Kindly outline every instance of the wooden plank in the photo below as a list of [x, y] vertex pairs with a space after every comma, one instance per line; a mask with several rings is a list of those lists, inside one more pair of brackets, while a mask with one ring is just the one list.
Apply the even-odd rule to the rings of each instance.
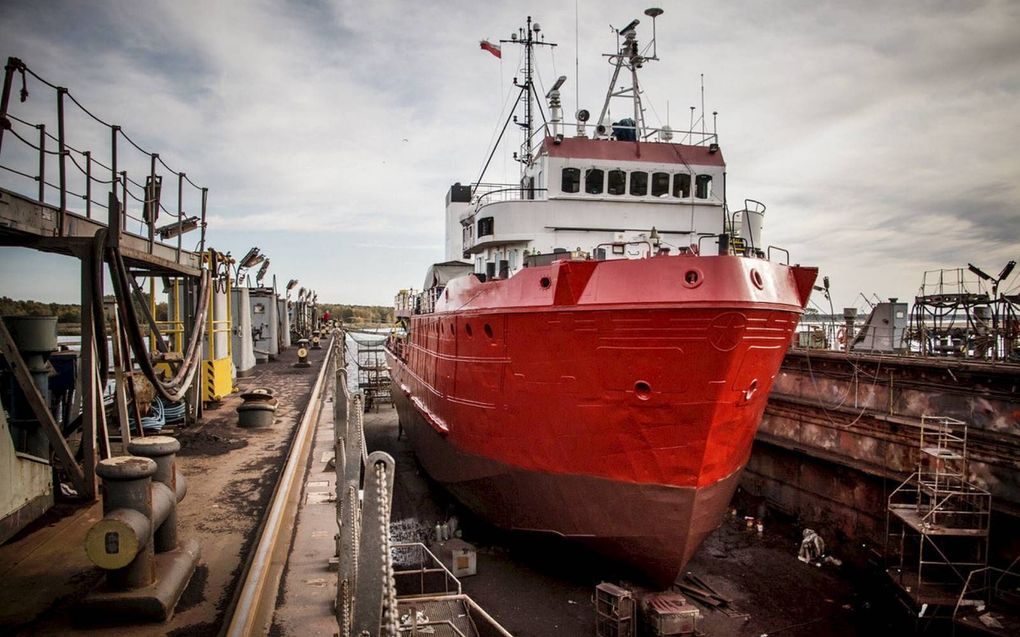
[[17, 349], [4, 323], [0, 320], [0, 346], [25, 397], [56, 453], [56, 457], [80, 494], [84, 485], [84, 478], [82, 470], [75, 461], [72, 453], [67, 443], [34, 382], [26, 364]]

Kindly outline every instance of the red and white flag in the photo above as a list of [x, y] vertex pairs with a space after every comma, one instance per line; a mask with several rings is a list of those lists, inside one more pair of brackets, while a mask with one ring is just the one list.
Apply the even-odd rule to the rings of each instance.
[[498, 58], [501, 58], [501, 47], [492, 43], [487, 40], [482, 40], [480, 43], [480, 47], [481, 49], [489, 52]]

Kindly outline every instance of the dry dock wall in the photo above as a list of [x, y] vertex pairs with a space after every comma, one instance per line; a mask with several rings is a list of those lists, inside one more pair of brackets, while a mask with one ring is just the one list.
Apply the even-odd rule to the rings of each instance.
[[1020, 550], [1014, 539], [1020, 518], [1020, 365], [971, 361], [792, 350], [787, 355], [774, 384], [744, 480], [744, 487], [810, 524], [827, 524], [852, 540], [884, 542], [886, 497], [917, 468], [922, 416], [949, 416], [967, 423], [971, 481], [993, 493], [993, 541], [1006, 555]]

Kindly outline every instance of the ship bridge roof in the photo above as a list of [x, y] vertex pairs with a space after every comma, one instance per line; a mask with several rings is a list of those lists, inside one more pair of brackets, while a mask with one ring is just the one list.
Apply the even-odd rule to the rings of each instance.
[[647, 162], [654, 163], [670, 163], [709, 166], [725, 166], [721, 151], [717, 148], [714, 153], [709, 146], [701, 146], [647, 141], [639, 142], [565, 137], [557, 144], [552, 137], [546, 137], [539, 152], [551, 157], [602, 160]]

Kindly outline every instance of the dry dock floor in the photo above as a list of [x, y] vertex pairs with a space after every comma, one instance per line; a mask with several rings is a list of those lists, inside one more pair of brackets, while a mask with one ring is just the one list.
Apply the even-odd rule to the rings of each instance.
[[[416, 463], [406, 439], [398, 439], [396, 411], [387, 404], [365, 415], [367, 449], [388, 451], [397, 461], [393, 521], [412, 517], [429, 529], [452, 514], [458, 516], [465, 540], [477, 546], [477, 575], [461, 578], [464, 590], [516, 637], [554, 637], [595, 635], [594, 592], [599, 581], [632, 581], [623, 573], [569, 542], [500, 531], [471, 516], [426, 478]], [[733, 606], [747, 616], [733, 616], [704, 608], [699, 630], [710, 637], [778, 635], [807, 637], [893, 634], [884, 613], [869, 600], [850, 567], [814, 566], [796, 560], [801, 529], [788, 521], [768, 518], [763, 534], [747, 529], [743, 516], [756, 514], [759, 502], [738, 494], [732, 506], [737, 510], [703, 545], [687, 568], [733, 601]]]

